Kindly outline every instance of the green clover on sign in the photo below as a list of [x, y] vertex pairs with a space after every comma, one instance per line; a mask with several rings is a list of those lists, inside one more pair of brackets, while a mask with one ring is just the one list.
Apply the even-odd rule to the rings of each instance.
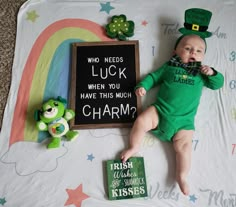
[[134, 32], [134, 27], [135, 25], [133, 21], [127, 21], [126, 16], [122, 14], [118, 16], [113, 16], [110, 23], [106, 25], [106, 32], [109, 37], [113, 38], [117, 38], [120, 40], [126, 40], [126, 37], [130, 37], [133, 36]]

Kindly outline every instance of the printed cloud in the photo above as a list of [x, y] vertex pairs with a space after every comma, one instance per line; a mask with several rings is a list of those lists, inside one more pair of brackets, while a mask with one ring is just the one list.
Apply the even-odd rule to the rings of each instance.
[[9, 149], [0, 159], [1, 162], [5, 164], [10, 164], [14, 165], [17, 174], [21, 176], [25, 176], [40, 172], [48, 172], [53, 171], [57, 168], [59, 160], [62, 157], [67, 153], [67, 148], [63, 146], [57, 149], [51, 150], [47, 150], [45, 146], [41, 144], [32, 142], [18, 142], [14, 144], [9, 148]]

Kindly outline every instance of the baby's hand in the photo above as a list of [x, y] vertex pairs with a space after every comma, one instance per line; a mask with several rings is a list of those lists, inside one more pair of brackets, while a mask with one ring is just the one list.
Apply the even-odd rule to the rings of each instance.
[[146, 94], [146, 90], [142, 87], [138, 88], [135, 90], [136, 97], [137, 96], [141, 96], [141, 97], [145, 95]]
[[215, 74], [214, 70], [210, 67], [206, 65], [202, 65], [200, 71], [201, 69], [201, 73], [208, 76], [211, 76]]

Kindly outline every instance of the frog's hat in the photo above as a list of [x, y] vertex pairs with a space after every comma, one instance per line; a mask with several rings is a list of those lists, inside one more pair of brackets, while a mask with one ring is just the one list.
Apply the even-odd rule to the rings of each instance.
[[184, 27], [179, 29], [179, 30], [183, 35], [187, 35], [194, 34], [199, 36], [204, 39], [209, 37], [213, 34], [212, 33], [207, 31], [211, 19], [212, 13], [210, 11], [198, 8], [192, 8], [185, 11], [185, 20]]

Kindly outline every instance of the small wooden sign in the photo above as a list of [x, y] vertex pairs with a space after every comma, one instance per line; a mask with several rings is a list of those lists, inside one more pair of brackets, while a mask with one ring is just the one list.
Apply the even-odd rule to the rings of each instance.
[[111, 42], [92, 42], [74, 43], [72, 46], [72, 64], [71, 81], [70, 106], [75, 112], [75, 117], [71, 123], [71, 129], [88, 128], [122, 127], [129, 127], [135, 120], [140, 109], [140, 100], [135, 96], [134, 89], [139, 79], [139, 48], [138, 41], [113, 41]]
[[121, 160], [110, 160], [106, 162], [107, 173], [108, 185], [108, 194], [109, 200], [114, 200], [127, 199], [134, 198], [147, 197], [147, 187], [146, 178], [145, 174], [144, 161], [143, 157], [133, 157], [129, 159], [124, 163], [123, 164]]

